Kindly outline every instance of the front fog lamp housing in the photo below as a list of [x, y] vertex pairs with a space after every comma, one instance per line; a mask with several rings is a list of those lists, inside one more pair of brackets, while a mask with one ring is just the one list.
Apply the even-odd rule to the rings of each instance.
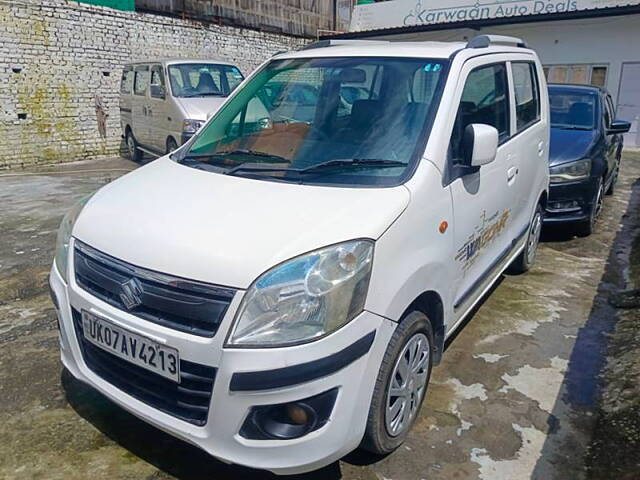
[[585, 179], [589, 177], [591, 173], [591, 159], [584, 159], [579, 161], [571, 162], [566, 164], [550, 167], [550, 183], [563, 183], [577, 181]]
[[240, 435], [245, 438], [255, 440], [289, 440], [301, 437], [324, 426], [329, 420], [335, 404], [338, 392], [338, 387], [318, 395], [289, 403], [281, 404], [257, 406], [252, 407], [240, 430]]
[[373, 254], [373, 242], [369, 240], [354, 240], [321, 249], [288, 261], [267, 272], [257, 279], [247, 292], [238, 313], [228, 344], [234, 346], [275, 347], [307, 342], [333, 332], [350, 321], [363, 310], [370, 277]]

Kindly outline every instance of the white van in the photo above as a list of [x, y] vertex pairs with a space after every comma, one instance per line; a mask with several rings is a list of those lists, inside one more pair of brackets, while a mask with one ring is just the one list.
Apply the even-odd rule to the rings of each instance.
[[276, 55], [253, 74], [184, 147], [109, 184], [76, 206], [63, 220], [50, 281], [59, 316], [62, 362], [72, 374], [138, 417], [209, 452], [220, 460], [283, 473], [305, 472], [329, 464], [360, 445], [376, 453], [389, 453], [404, 441], [423, 402], [432, 367], [440, 361], [446, 341], [505, 270], [524, 272], [534, 263], [548, 188], [549, 104], [543, 71], [537, 55], [516, 38], [481, 36], [465, 43], [398, 43], [349, 41], [321, 43], [296, 52]]
[[136, 161], [140, 160], [144, 152], [157, 156], [172, 152], [189, 139], [223, 103], [226, 98], [245, 78], [237, 67], [227, 62], [214, 60], [187, 60], [181, 59], [131, 63], [124, 66], [121, 82], [120, 95], [120, 108], [122, 135], [125, 140], [129, 157]]

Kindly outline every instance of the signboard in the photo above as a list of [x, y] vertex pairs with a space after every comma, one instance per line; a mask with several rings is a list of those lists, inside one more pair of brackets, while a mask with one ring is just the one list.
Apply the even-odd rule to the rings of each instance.
[[103, 6], [109, 7], [120, 10], [131, 11], [135, 10], [135, 0], [78, 0], [79, 3], [84, 3]]
[[565, 13], [593, 9], [614, 7], [640, 3], [640, 0], [503, 0], [476, 0], [472, 3], [468, 0], [393, 0], [389, 1], [355, 6], [349, 31], [358, 31], [382, 29], [388, 28], [458, 22], [532, 15]]

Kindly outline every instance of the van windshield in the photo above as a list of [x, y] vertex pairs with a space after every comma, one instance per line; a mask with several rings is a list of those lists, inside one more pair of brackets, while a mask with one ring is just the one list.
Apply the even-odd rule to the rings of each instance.
[[329, 185], [391, 185], [400, 183], [408, 173], [424, 146], [440, 97], [447, 60], [419, 58], [333, 57], [329, 58], [274, 60], [261, 69], [215, 116], [197, 135], [188, 151], [181, 152], [178, 161], [186, 165], [218, 173], [247, 176], [266, 180]]
[[227, 96], [242, 82], [243, 77], [239, 69], [235, 66], [203, 63], [170, 64], [168, 68], [170, 82], [173, 96], [180, 97]]

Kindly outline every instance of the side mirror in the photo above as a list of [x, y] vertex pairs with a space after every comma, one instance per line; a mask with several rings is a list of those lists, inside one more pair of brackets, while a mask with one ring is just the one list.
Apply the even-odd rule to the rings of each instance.
[[611, 124], [607, 130], [607, 134], [621, 134], [626, 133], [630, 130], [631, 124], [630, 122], [623, 120], [613, 120]]
[[159, 84], [151, 84], [150, 87], [150, 93], [151, 97], [163, 99], [165, 98], [165, 90], [163, 86]]
[[470, 167], [478, 167], [488, 164], [496, 158], [499, 135], [495, 127], [485, 124], [474, 123], [467, 126], [464, 131], [463, 140], [463, 148], [465, 164]]

